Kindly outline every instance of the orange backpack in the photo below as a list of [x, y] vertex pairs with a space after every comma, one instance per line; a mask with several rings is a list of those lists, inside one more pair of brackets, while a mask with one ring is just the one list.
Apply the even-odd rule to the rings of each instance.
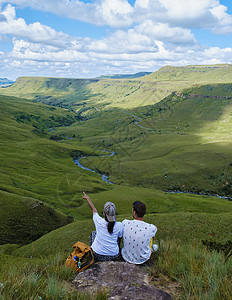
[[79, 241], [73, 245], [74, 251], [68, 257], [65, 264], [66, 267], [70, 267], [71, 268], [75, 271], [80, 272], [84, 270], [94, 262], [94, 258], [92, 250], [89, 246]]

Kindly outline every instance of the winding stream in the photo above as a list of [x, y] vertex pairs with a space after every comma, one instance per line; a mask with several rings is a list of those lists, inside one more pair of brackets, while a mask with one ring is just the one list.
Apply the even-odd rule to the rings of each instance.
[[132, 114], [133, 113], [129, 113], [125, 111], [124, 112], [124, 113], [129, 115], [133, 117], [133, 118], [139, 120], [134, 123], [134, 124], [139, 127], [146, 130], [153, 131], [154, 129], [146, 127], [143, 126], [138, 123], [142, 121], [142, 119], [141, 118], [137, 116]]
[[[81, 156], [73, 159], [74, 163], [79, 167], [83, 169], [91, 172], [100, 174], [102, 178], [102, 180], [110, 184], [115, 184], [109, 180], [107, 175], [102, 173], [98, 171], [95, 171], [82, 165], [79, 160], [83, 158], [91, 157], [95, 156], [93, 155], [91, 156]], [[124, 113], [129, 115], [138, 120], [138, 121], [135, 122], [135, 125], [141, 128], [148, 130], [155, 130], [150, 128], [144, 127], [139, 124], [137, 124], [143, 120], [139, 117], [125, 111], [124, 112]], [[99, 157], [108, 157], [112, 156], [116, 154], [117, 153], [106, 150], [100, 150], [100, 151], [109, 153], [111, 154], [98, 156]]]
[[[97, 155], [93, 155], [91, 156], [81, 156], [73, 159], [74, 163], [79, 167], [85, 170], [96, 173], [100, 174], [102, 178], [102, 180], [110, 184], [114, 184], [113, 182], [109, 181], [108, 176], [100, 172], [96, 171], [93, 170], [82, 165], [79, 161], [82, 158], [93, 157]], [[204, 196], [209, 197], [214, 197], [227, 200], [232, 202], [232, 198], [231, 197], [223, 196], [212, 194], [207, 194], [194, 192], [188, 191], [165, 191], [165, 193], [182, 194], [188, 194]], [[109, 157], [114, 155], [117, 153], [105, 150], [101, 150], [101, 151], [111, 153], [107, 155], [101, 155], [97, 157]]]
[[[96, 173], [100, 174], [102, 178], [102, 180], [110, 184], [114, 184], [113, 182], [109, 181], [108, 177], [106, 174], [102, 173], [99, 171], [95, 171], [82, 165], [79, 160], [82, 158], [93, 157], [98, 155], [92, 155], [90, 156], [81, 156], [73, 159], [74, 163], [79, 167], [85, 170]], [[184, 194], [191, 194], [209, 197], [216, 197], [222, 199], [229, 200], [227, 201], [232, 201], [232, 199], [231, 197], [223, 196], [212, 194], [207, 194], [194, 192], [188, 191], [165, 191], [165, 193]], [[138, 127], [149, 130], [155, 130], [153, 129], [142, 126], [139, 124], [137, 124], [143, 120], [137, 116], [134, 115], [125, 111], [123, 112], [131, 116], [138, 119], [135, 123]], [[110, 153], [107, 155], [101, 155], [97, 157], [109, 157], [115, 155], [116, 153], [111, 151], [105, 150], [99, 150], [103, 152]]]
[[81, 156], [73, 159], [74, 163], [79, 167], [83, 169], [91, 172], [100, 174], [102, 178], [102, 180], [110, 184], [114, 184], [113, 182], [109, 181], [109, 180], [107, 175], [98, 171], [95, 171], [82, 165], [79, 160], [83, 158], [92, 157], [96, 157], [94, 156], [101, 157], [108, 157], [112, 156], [116, 154], [117, 153], [106, 150], [100, 150], [100, 151], [109, 153], [111, 153], [107, 155], [103, 155], [97, 156], [98, 155], [85, 156]]
[[224, 199], [230, 201], [232, 201], [232, 198], [230, 197], [217, 195], [215, 194], [207, 194], [188, 191], [165, 191], [165, 193], [181, 194], [188, 194], [197, 195], [209, 197], [214, 197]]

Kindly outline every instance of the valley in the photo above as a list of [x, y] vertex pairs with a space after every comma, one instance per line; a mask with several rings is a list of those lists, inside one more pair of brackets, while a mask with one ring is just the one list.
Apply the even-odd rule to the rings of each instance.
[[[187, 191], [197, 193], [231, 197], [232, 160], [230, 147], [231, 143], [232, 109], [230, 83], [222, 83], [222, 78], [227, 82], [230, 65], [222, 65], [214, 68], [200, 67], [173, 68], [167, 67], [139, 79], [69, 79], [19, 78], [13, 86], [0, 90], [2, 96], [2, 116], [7, 119], [3, 124], [7, 129], [2, 137], [4, 141], [14, 141], [14, 147], [5, 143], [5, 157], [17, 152], [9, 162], [4, 164], [12, 179], [8, 180], [9, 175], [3, 177], [7, 189], [20, 195], [31, 196], [74, 218], [86, 218], [80, 213], [82, 200], [77, 200], [77, 194], [84, 190], [91, 192], [116, 189], [120, 186], [156, 190], [163, 194], [167, 191]], [[79, 164], [97, 173], [76, 169], [72, 160], [78, 157]], [[105, 174], [114, 187], [101, 181], [101, 177], [96, 173]], [[105, 158], [104, 151], [112, 152], [116, 154]], [[17, 93], [27, 99], [12, 98]], [[13, 127], [9, 127], [9, 116]], [[162, 85], [162, 90], [155, 88]], [[42, 94], [41, 100], [44, 104], [38, 101]], [[145, 89], [148, 85], [153, 88]], [[15, 125], [15, 130], [10, 132]], [[59, 182], [58, 186], [53, 184]], [[211, 82], [221, 82], [216, 84]], [[7, 108], [11, 101], [11, 106]]]
[[[131, 218], [131, 205], [136, 200], [144, 202], [147, 206], [147, 213], [145, 221], [155, 224], [158, 228], [156, 239], [164, 253], [174, 258], [177, 244], [190, 249], [189, 243], [202, 250], [201, 241], [210, 239], [223, 244], [232, 239], [232, 201], [228, 201], [232, 196], [232, 65], [214, 65], [208, 66], [165, 67], [155, 72], [142, 77], [132, 78], [107, 78], [83, 79], [20, 77], [12, 86], [0, 89], [1, 152], [0, 221], [0, 283], [7, 265], [14, 265], [16, 256], [21, 264], [32, 259], [39, 260], [56, 254], [59, 248], [60, 264], [70, 252], [73, 244], [78, 240], [88, 243], [90, 233], [94, 228], [88, 205], [82, 198], [82, 190], [89, 194], [100, 213], [106, 201], [115, 202], [117, 209], [117, 220], [121, 221], [126, 218]], [[160, 272], [177, 281], [183, 280], [184, 270], [167, 271], [162, 264]], [[226, 282], [222, 283], [226, 290]]]

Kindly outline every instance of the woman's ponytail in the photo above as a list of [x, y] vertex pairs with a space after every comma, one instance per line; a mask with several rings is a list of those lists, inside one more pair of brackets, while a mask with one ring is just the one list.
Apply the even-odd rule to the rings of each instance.
[[105, 219], [108, 224], [107, 225], [108, 232], [111, 234], [113, 233], [113, 229], [115, 224], [115, 221], [109, 222], [106, 215], [105, 214]]
[[115, 224], [115, 221], [111, 222], [108, 222], [107, 226], [108, 230], [108, 231], [111, 235], [113, 233], [113, 229]]

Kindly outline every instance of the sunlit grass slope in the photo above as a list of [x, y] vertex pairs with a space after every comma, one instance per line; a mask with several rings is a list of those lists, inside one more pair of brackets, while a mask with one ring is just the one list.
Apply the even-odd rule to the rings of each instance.
[[169, 66], [161, 68], [161, 69], [149, 75], [137, 79], [125, 80], [102, 80], [96, 83], [92, 83], [88, 86], [91, 87], [91, 92], [96, 94], [95, 100], [98, 100], [98, 105], [101, 104], [107, 107], [115, 107], [131, 109], [149, 105], [154, 105], [169, 95], [173, 92], [180, 92], [187, 88], [197, 85], [202, 85], [207, 83], [211, 84], [226, 83], [231, 83], [232, 79], [232, 65], [217, 65], [199, 66], [174, 67]]
[[207, 82], [216, 83], [230, 83], [232, 74], [232, 64], [219, 64], [217, 65], [199, 65], [177, 66], [179, 67], [171, 66], [166, 66], [159, 69], [158, 71], [146, 76], [144, 79], [150, 81], [156, 80], [160, 81], [164, 80], [171, 81], [180, 81], [185, 80], [194, 82], [199, 83]]
[[[138, 111], [143, 119], [140, 123], [156, 130], [145, 130], [134, 123], [133, 117], [119, 110], [98, 112], [91, 119], [81, 122], [74, 119], [74, 113], [68, 111], [21, 99], [1, 96], [2, 145], [1, 158], [2, 163], [1, 182], [1, 189], [20, 203], [22, 197], [26, 197], [38, 204], [42, 202], [65, 214], [78, 219], [90, 219], [91, 215], [88, 206], [82, 199], [81, 194], [83, 190], [93, 195], [97, 208], [101, 211], [105, 201], [111, 200], [117, 204], [119, 216], [130, 212], [132, 202], [136, 200], [145, 201], [148, 206], [148, 214], [164, 214], [184, 212], [195, 213], [224, 213], [229, 211], [231, 203], [225, 200], [212, 198], [193, 198], [193, 196], [168, 194], [158, 192], [152, 189], [177, 189], [199, 191], [217, 192], [219, 183], [230, 173], [229, 147], [218, 153], [217, 145], [208, 142], [210, 137], [200, 133], [196, 125], [186, 127], [186, 133], [182, 135], [178, 134], [175, 122], [182, 114], [183, 105], [189, 105], [187, 99], [180, 99], [176, 96], [167, 99], [157, 107], [147, 108], [148, 116], [142, 111]], [[107, 172], [110, 176], [110, 180], [123, 186], [106, 184], [102, 181], [100, 175], [78, 168], [73, 162], [73, 156], [84, 155], [94, 155], [81, 161], [93, 169]], [[213, 177], [217, 175], [218, 168], [225, 168], [229, 169], [220, 180]], [[96, 157], [103, 154], [100, 150], [111, 150], [117, 153], [111, 157]], [[163, 109], [170, 101], [176, 101], [176, 109]], [[214, 185], [212, 190], [206, 185], [208, 176]], [[207, 111], [202, 111], [201, 120], [205, 122]], [[165, 127], [165, 117], [168, 122], [174, 126]], [[228, 162], [225, 164], [226, 149], [228, 149]], [[57, 140], [50, 139], [55, 135], [62, 138]], [[214, 164], [208, 163], [209, 158], [214, 160]], [[225, 182], [224, 186], [228, 189], [230, 185]], [[68, 120], [70, 125], [63, 126]], [[206, 107], [210, 108], [210, 103], [206, 103]], [[186, 121], [192, 115], [186, 116]], [[221, 103], [222, 109], [226, 105]], [[156, 123], [160, 128], [154, 127]], [[140, 187], [148, 187], [146, 190]]]
[[[82, 159], [82, 163], [96, 170], [102, 171], [110, 175], [110, 179], [115, 183], [131, 186], [150, 187], [165, 190], [184, 190], [225, 195], [231, 196], [231, 179], [230, 134], [231, 122], [230, 113], [231, 91], [230, 84], [202, 84], [202, 82], [216, 82], [229, 81], [231, 65], [210, 66], [167, 67], [145, 77], [135, 80], [104, 80], [82, 81], [67, 79], [21, 78], [13, 87], [3, 90], [8, 92], [21, 90], [22, 94], [28, 90], [30, 94], [33, 90], [44, 95], [50, 99], [49, 93], [62, 96], [64, 92], [71, 95], [76, 83], [76, 91], [82, 92], [88, 89], [89, 95], [85, 109], [76, 107], [74, 101], [71, 105], [86, 117], [84, 123], [73, 119], [74, 114], [67, 113], [65, 121], [60, 117], [55, 117], [47, 114], [46, 118], [39, 120], [39, 115], [16, 113], [15, 120], [19, 126], [33, 126], [33, 136], [37, 135], [35, 140], [25, 141], [18, 146], [16, 151], [32, 160], [29, 167], [18, 168], [17, 174], [18, 178], [14, 182], [5, 176], [4, 180], [14, 190], [17, 184], [21, 191], [26, 192], [26, 196], [32, 196], [44, 201], [49, 200], [49, 204], [67, 213], [73, 214], [67, 204], [75, 197], [75, 192], [85, 189], [98, 190], [111, 188], [106, 184], [101, 183], [99, 175], [81, 170], [75, 167], [71, 158], [75, 149], [91, 154], [100, 154], [99, 150], [115, 151], [116, 155], [110, 158], [100, 157], [93, 157]], [[11, 150], [14, 157], [7, 161], [9, 165], [19, 166], [23, 162], [17, 162], [17, 154]], [[150, 93], [155, 93], [156, 98], [158, 89], [152, 87], [153, 83], [159, 85], [161, 94], [156, 100]], [[142, 119], [138, 127], [138, 119], [125, 113], [137, 114]], [[96, 182], [88, 184], [89, 176], [96, 178]], [[20, 183], [26, 175], [29, 183], [25, 184]], [[54, 108], [47, 106], [46, 110], [52, 114]], [[146, 99], [157, 104], [147, 106]], [[36, 169], [36, 181], [32, 181]], [[182, 92], [173, 91], [174, 87]], [[169, 91], [169, 84], [174, 86]], [[28, 155], [33, 148], [33, 155]], [[129, 110], [136, 106], [140, 108]], [[80, 206], [78, 201], [74, 206]], [[56, 189], [52, 184], [57, 183]], [[146, 88], [143, 84], [151, 86]], [[170, 95], [163, 98], [166, 93]], [[48, 131], [52, 127], [53, 132]], [[40, 157], [39, 161], [36, 156]]]
[[64, 143], [69, 137], [63, 136], [58, 140], [54, 139], [54, 132], [48, 128], [67, 126], [77, 121], [74, 114], [65, 110], [31, 102], [24, 99], [1, 96], [0, 101], [1, 111], [0, 115], [1, 129], [1, 138], [0, 136], [1, 148], [0, 156], [1, 162], [0, 184], [1, 196], [0, 215], [1, 243], [16, 243], [25, 244], [37, 238], [47, 232], [65, 224], [73, 219], [67, 215], [72, 215], [72, 217], [81, 218], [76, 211], [76, 208], [82, 204], [82, 199], [76, 198], [76, 194], [83, 190], [90, 191], [95, 191], [107, 189], [108, 185], [103, 183], [99, 175], [79, 169], [73, 162], [73, 157], [84, 153], [88, 154], [92, 153], [90, 148], [79, 144], [71, 145]]
[[[133, 92], [140, 81], [125, 81], [114, 80], [110, 82], [104, 80], [90, 84], [98, 96], [90, 98], [82, 114], [86, 116], [88, 120], [80, 123], [77, 122], [68, 127], [60, 127], [55, 130], [56, 134], [69, 137], [75, 136], [74, 140], [66, 140], [65, 144], [76, 147], [78, 141], [81, 145], [91, 145], [96, 149], [106, 149], [116, 151], [117, 155], [110, 159], [96, 157], [85, 160], [85, 164], [110, 174], [113, 181], [117, 183], [166, 189], [176, 189], [196, 191], [226, 195], [231, 195], [230, 141], [231, 121], [230, 111], [231, 95], [231, 84], [201, 84], [201, 80], [218, 81], [229, 80], [230, 65], [212, 67], [172, 68], [168, 70], [172, 73], [176, 72], [182, 81], [184, 75], [191, 82], [192, 77], [197, 73], [198, 82], [180, 92], [173, 92], [161, 101], [157, 98], [159, 102], [153, 105], [145, 106], [141, 101], [146, 98], [146, 90], [141, 89], [141, 99], [139, 97], [132, 101], [122, 100], [126, 92], [128, 97], [138, 95], [139, 91]], [[139, 127], [135, 124], [136, 119], [124, 112], [126, 111], [135, 114], [143, 119], [139, 124], [145, 128]], [[150, 95], [153, 89], [148, 89], [147, 97], [151, 102], [155, 99]], [[124, 103], [127, 108], [112, 108], [117, 106], [117, 102]], [[130, 111], [130, 103], [133, 103], [141, 107]], [[156, 80], [163, 76], [163, 69], [148, 76], [161, 73]], [[170, 83], [167, 76], [167, 82], [165, 86], [170, 84], [179, 85], [178, 81]], [[161, 81], [154, 83], [161, 85]], [[204, 75], [209, 72], [209, 76]]]
[[[85, 127], [85, 135], [81, 141], [87, 141], [96, 147], [104, 147], [117, 153], [107, 164], [101, 157], [92, 157], [82, 160], [82, 163], [97, 169], [101, 169], [110, 175], [112, 181], [119, 184], [125, 184], [137, 186], [152, 187], [165, 190], [177, 190], [190, 191], [232, 196], [232, 162], [231, 158], [232, 100], [231, 84], [221, 85], [204, 85], [185, 90], [181, 93], [173, 93], [155, 105], [141, 108], [133, 111], [127, 110], [142, 119], [138, 124], [138, 118], [125, 114], [125, 110], [117, 112], [117, 119], [112, 118], [112, 124], [108, 115], [96, 112], [96, 117], [77, 126], [82, 133]], [[100, 132], [101, 122], [95, 122], [95, 130], [101, 134], [96, 137], [87, 128], [87, 124], [93, 124], [100, 116], [111, 125], [113, 133], [107, 138], [107, 133]]]
[[131, 109], [149, 105], [153, 105], [165, 98], [173, 92], [180, 92], [195, 85], [209, 84], [228, 83], [232, 82], [232, 69], [231, 65], [213, 65], [209, 66], [195, 66], [175, 67], [167, 66], [149, 75], [133, 79], [76, 79], [54, 78], [26, 77], [18, 78], [15, 84], [10, 87], [0, 89], [0, 94], [19, 96], [53, 105], [64, 107], [68, 107], [80, 112], [86, 112], [90, 113], [96, 109], [120, 108], [125, 109]]
[[[231, 226], [227, 226], [231, 219], [232, 213], [225, 213], [221, 219], [216, 215], [205, 213], [182, 213], [158, 215], [147, 215], [145, 221], [155, 224], [158, 229], [156, 237], [156, 243], [160, 240], [165, 240], [171, 242], [177, 241], [185, 245], [191, 242], [191, 245], [194, 239], [200, 246], [202, 239], [208, 239], [213, 235], [216, 240], [225, 243], [226, 241], [231, 239]], [[12, 254], [21, 257], [38, 257], [51, 255], [55, 255], [58, 251], [68, 254], [72, 251], [72, 247], [78, 240], [89, 244], [89, 237], [92, 230], [94, 230], [93, 222], [89, 220], [87, 221], [78, 221], [65, 226], [45, 235], [36, 241], [28, 245], [22, 247], [15, 250]], [[129, 219], [132, 215], [123, 215]], [[119, 220], [123, 220], [120, 216]]]
[[80, 106], [80, 103], [85, 104], [85, 100], [88, 100], [89, 96], [89, 90], [87, 86], [91, 82], [96, 82], [99, 80], [91, 79], [78, 79], [54, 78], [32, 77], [19, 77], [16, 81], [11, 87], [7, 88], [1, 88], [0, 94], [8, 95], [32, 99], [36, 102], [42, 102], [46, 104], [54, 105], [62, 107], [70, 107], [74, 104], [78, 103]]

